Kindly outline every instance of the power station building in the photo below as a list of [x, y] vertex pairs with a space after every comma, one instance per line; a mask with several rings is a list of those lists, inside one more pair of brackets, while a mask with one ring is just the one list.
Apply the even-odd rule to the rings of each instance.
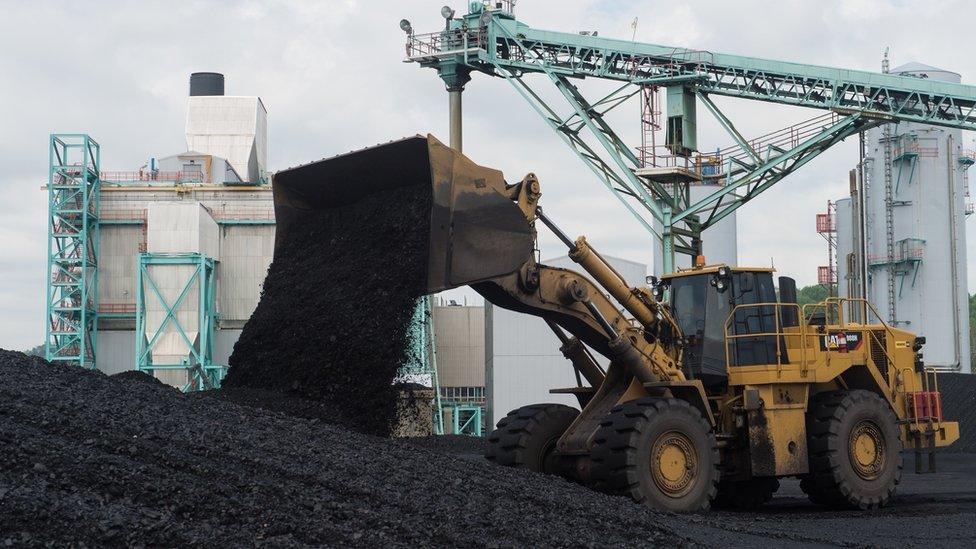
[[97, 144], [87, 136], [52, 136], [49, 234], [51, 242], [47, 337], [48, 355], [55, 360], [73, 360], [108, 373], [137, 369], [149, 371], [170, 384], [186, 388], [201, 388], [218, 382], [241, 329], [257, 305], [272, 256], [275, 230], [272, 194], [267, 175], [267, 112], [259, 97], [224, 96], [224, 78], [217, 73], [196, 73], [191, 76], [186, 121], [186, 151], [152, 158], [138, 170], [103, 171]]

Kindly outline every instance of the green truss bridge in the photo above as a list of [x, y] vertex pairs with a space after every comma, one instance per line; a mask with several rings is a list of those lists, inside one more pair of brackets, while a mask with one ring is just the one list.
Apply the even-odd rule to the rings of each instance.
[[[536, 29], [514, 18], [511, 3], [471, 2], [467, 14], [460, 16], [444, 7], [445, 30], [418, 35], [406, 19], [400, 25], [407, 34], [406, 59], [437, 71], [450, 93], [452, 146], [461, 149], [461, 92], [475, 72], [506, 79], [597, 177], [664, 247], [664, 272], [673, 270], [675, 253], [700, 254], [702, 232], [843, 139], [883, 123], [904, 121], [976, 130], [976, 87], [888, 74], [809, 65], [607, 38], [591, 33], [568, 33]], [[819, 109], [829, 112], [810, 121], [758, 139], [747, 140], [711, 99], [714, 95]], [[668, 154], [648, 160], [648, 142], [639, 147], [627, 146], [606, 120], [605, 114], [638, 95], [647, 103], [643, 124], [657, 129], [653, 99], [659, 87], [667, 92], [666, 116], [662, 120]], [[712, 155], [697, 155], [697, 104], [702, 104], [727, 132], [735, 145]], [[619, 85], [608, 94], [588, 98], [576, 84], [586, 77], [614, 81]], [[710, 178], [717, 190], [692, 203], [687, 185]], [[555, 105], [543, 99], [542, 87], [554, 87], [563, 101]]]

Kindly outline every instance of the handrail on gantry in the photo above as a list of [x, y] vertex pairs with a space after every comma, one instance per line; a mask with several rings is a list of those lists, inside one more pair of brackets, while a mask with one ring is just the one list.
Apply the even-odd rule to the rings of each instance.
[[[488, 37], [481, 57], [491, 65], [500, 65], [512, 70], [537, 72], [553, 69], [574, 76], [586, 76], [644, 84], [666, 85], [686, 82], [695, 86], [700, 92], [816, 108], [862, 113], [895, 121], [907, 121], [976, 130], [976, 86], [913, 77], [838, 68], [672, 47], [596, 36], [539, 30], [514, 20], [503, 18], [492, 18], [484, 25]], [[511, 52], [529, 50], [536, 55], [515, 55]], [[479, 70], [485, 69], [472, 57], [472, 67]]]

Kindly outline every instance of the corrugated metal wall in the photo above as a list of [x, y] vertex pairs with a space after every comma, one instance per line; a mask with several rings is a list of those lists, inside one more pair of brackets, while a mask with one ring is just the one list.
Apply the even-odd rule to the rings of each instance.
[[241, 325], [250, 317], [258, 303], [264, 280], [273, 255], [275, 230], [274, 226], [268, 225], [247, 226], [243, 225], [230, 225], [221, 227], [221, 261], [217, 268], [218, 288], [218, 307], [224, 324]]
[[442, 387], [485, 387], [485, 309], [480, 306], [438, 306], [433, 308], [436, 343], [436, 354], [439, 382]]
[[97, 335], [97, 368], [104, 373], [109, 375], [135, 369], [135, 330], [98, 330]]
[[131, 306], [135, 304], [136, 286], [136, 268], [137, 256], [144, 238], [143, 228], [139, 225], [108, 225], [100, 228], [100, 250], [98, 270], [98, 296], [100, 303], [122, 306]]

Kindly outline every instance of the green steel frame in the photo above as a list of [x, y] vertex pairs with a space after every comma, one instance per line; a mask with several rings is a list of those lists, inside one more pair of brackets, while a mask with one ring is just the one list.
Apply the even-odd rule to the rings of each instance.
[[45, 354], [48, 361], [66, 363], [93, 369], [96, 363], [97, 301], [98, 228], [100, 180], [100, 145], [87, 134], [51, 134], [49, 141], [48, 203], [48, 278], [46, 294], [46, 317]]
[[[153, 253], [141, 253], [138, 259], [136, 309], [136, 369], [152, 374], [157, 371], [183, 370], [187, 372], [188, 380], [183, 388], [184, 392], [202, 389], [219, 388], [226, 371], [226, 366], [215, 364], [213, 356], [214, 333], [218, 315], [215, 304], [215, 261], [205, 255], [197, 253], [165, 254]], [[149, 270], [153, 266], [190, 266], [194, 268], [184, 282], [175, 300], [166, 300]], [[166, 364], [155, 364], [152, 359], [152, 352], [160, 337], [169, 326], [175, 329], [188, 349], [187, 357], [178, 363]], [[195, 287], [198, 299], [197, 308], [198, 335], [196, 341], [190, 339], [177, 316], [177, 312]], [[157, 301], [165, 312], [164, 320], [151, 333], [147, 333], [147, 299]]]
[[[483, 3], [471, 2], [469, 14], [449, 21], [446, 31], [424, 35], [408, 35], [407, 59], [437, 70], [449, 89], [458, 89], [468, 82], [472, 71], [505, 78], [649, 232], [663, 241], [665, 273], [674, 269], [674, 253], [698, 254], [701, 244], [701, 233], [835, 144], [870, 127], [893, 121], [908, 121], [976, 130], [976, 87], [899, 76], [808, 65], [677, 48], [585, 35], [538, 30], [516, 20], [508, 10], [488, 10]], [[687, 187], [640, 173], [641, 162], [603, 117], [647, 87], [682, 87], [701, 101], [735, 142], [735, 151], [726, 151], [719, 189], [692, 204]], [[834, 111], [835, 115], [798, 139], [765, 143], [760, 151], [751, 146], [711, 99], [712, 94]], [[545, 101], [525, 77], [530, 74], [543, 75], [570, 107], [566, 115]], [[622, 83], [608, 95], [590, 101], [572, 81], [588, 77]], [[654, 221], [664, 227], [660, 233], [654, 228]]]
[[439, 378], [437, 369], [435, 332], [433, 322], [433, 312], [430, 296], [422, 296], [417, 302], [408, 332], [409, 358], [407, 362], [400, 367], [399, 376], [429, 376], [434, 390], [435, 397], [432, 421], [434, 433], [438, 435], [444, 434], [443, 415], [443, 407], [440, 393]]
[[478, 405], [453, 403], [447, 403], [444, 408], [452, 410], [452, 434], [459, 435], [466, 435], [478, 437], [483, 436], [482, 417], [482, 407]]

